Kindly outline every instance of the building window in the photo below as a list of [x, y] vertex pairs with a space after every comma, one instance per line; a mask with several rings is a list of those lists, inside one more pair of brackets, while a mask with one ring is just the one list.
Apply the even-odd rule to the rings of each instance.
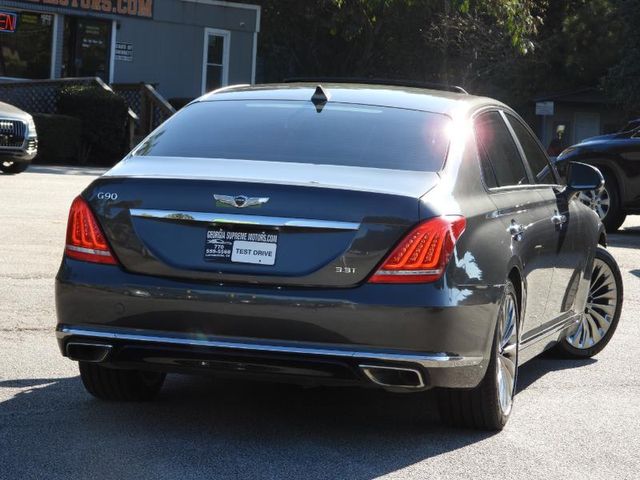
[[228, 85], [228, 70], [229, 58], [230, 32], [214, 29], [205, 28], [203, 63], [203, 74], [202, 89], [203, 93]]
[[0, 33], [0, 76], [31, 79], [41, 79], [50, 78], [51, 70], [54, 15], [29, 12], [20, 12], [17, 27], [14, 33]]

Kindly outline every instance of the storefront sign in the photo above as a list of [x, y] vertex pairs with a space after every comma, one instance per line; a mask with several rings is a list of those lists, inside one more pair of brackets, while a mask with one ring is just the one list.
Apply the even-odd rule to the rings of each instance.
[[16, 13], [0, 11], [0, 33], [14, 33], [17, 26], [17, 22], [18, 18]]
[[133, 60], [133, 45], [130, 43], [120, 42], [116, 42], [115, 51], [115, 60], [130, 62], [134, 61]]
[[554, 101], [543, 101], [541, 102], [536, 102], [536, 115], [543, 116], [554, 116]]
[[153, 0], [17, 0], [22, 3], [29, 4], [37, 4], [45, 6], [52, 6], [97, 13], [107, 13], [125, 16], [149, 18], [153, 18]]

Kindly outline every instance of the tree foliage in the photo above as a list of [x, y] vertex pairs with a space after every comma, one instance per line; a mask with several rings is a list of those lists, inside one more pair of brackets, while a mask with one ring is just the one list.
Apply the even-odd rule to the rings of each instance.
[[261, 75], [263, 81], [278, 81], [289, 77], [310, 76], [399, 78], [422, 81], [438, 81], [461, 85], [475, 93], [492, 95], [515, 105], [523, 105], [540, 92], [600, 85], [606, 85], [612, 96], [640, 106], [640, 13], [636, 0], [323, 0], [310, 1], [289, 0], [258, 0], [263, 8], [263, 26], [260, 43]]
[[620, 35], [622, 39], [619, 45], [619, 60], [610, 70], [604, 81], [608, 95], [624, 108], [629, 115], [640, 113], [640, 28], [640, 9], [636, 0], [621, 0], [618, 5], [620, 16]]

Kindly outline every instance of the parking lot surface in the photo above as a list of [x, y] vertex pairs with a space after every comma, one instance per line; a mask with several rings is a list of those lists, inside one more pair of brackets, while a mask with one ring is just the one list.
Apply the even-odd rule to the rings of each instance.
[[67, 211], [72, 199], [101, 171], [34, 166], [24, 174], [0, 177], [0, 479], [201, 479], [205, 478], [270, 479], [432, 479], [531, 478], [560, 479], [640, 479], [640, 216], [629, 218], [619, 233], [610, 236], [610, 249], [619, 262], [625, 284], [624, 310], [616, 336], [602, 353], [588, 361], [560, 360], [547, 355], [521, 367], [514, 414], [503, 432], [495, 434], [445, 428], [439, 422], [432, 395], [405, 395], [345, 388], [304, 389], [299, 387], [172, 375], [155, 403], [121, 404], [96, 401], [83, 390], [75, 363], [61, 357], [55, 339], [54, 279], [63, 249]]

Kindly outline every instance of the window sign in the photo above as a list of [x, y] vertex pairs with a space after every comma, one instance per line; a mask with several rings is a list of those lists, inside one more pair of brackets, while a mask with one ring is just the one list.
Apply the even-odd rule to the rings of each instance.
[[543, 101], [541, 102], [536, 102], [536, 115], [543, 116], [554, 116], [554, 101]]
[[130, 43], [121, 42], [117, 42], [115, 48], [115, 60], [121, 61], [132, 62], [133, 60], [133, 45]]
[[14, 33], [17, 27], [18, 17], [16, 13], [10, 12], [0, 11], [0, 33]]
[[51, 73], [53, 28], [53, 15], [49, 14], [33, 12], [21, 12], [15, 24], [10, 19], [10, 26], [5, 19], [4, 26], [9, 27], [13, 26], [14, 33], [8, 34], [0, 33], [0, 77], [22, 78], [29, 79], [44, 79], [49, 78]]

